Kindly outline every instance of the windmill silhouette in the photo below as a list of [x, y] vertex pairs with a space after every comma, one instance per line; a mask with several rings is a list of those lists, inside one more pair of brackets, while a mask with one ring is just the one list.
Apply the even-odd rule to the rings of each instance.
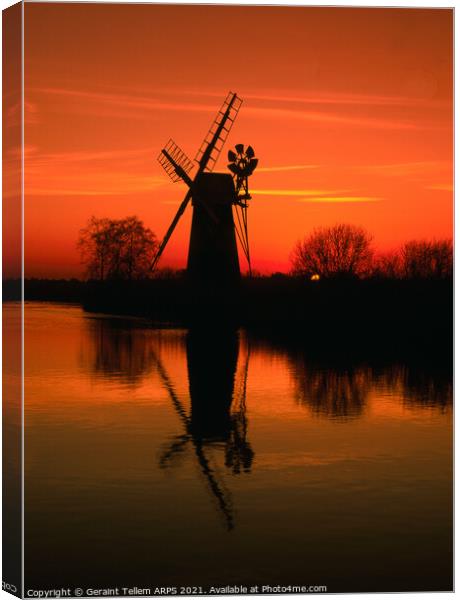
[[[217, 283], [231, 286], [240, 279], [240, 271], [235, 230], [251, 271], [248, 235], [247, 215], [248, 201], [251, 197], [248, 190], [248, 177], [252, 174], [258, 162], [250, 145], [245, 152], [243, 144], [238, 144], [235, 151], [228, 152], [230, 173], [211, 173], [214, 167], [240, 109], [242, 101], [235, 93], [229, 92], [201, 145], [195, 158], [198, 167], [193, 178], [190, 174], [195, 165], [178, 146], [174, 141], [170, 140], [160, 153], [158, 160], [168, 175], [174, 182], [183, 181], [188, 187], [187, 193], [169, 227], [152, 262], [151, 269], [155, 269], [166, 246], [188, 204], [192, 200], [193, 212], [187, 267], [187, 273], [194, 282], [200, 282], [207, 285]], [[236, 223], [233, 215], [235, 209]]]

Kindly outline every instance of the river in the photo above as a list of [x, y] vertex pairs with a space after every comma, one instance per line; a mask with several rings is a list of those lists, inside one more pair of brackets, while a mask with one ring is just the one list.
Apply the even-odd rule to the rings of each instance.
[[449, 368], [429, 367], [429, 361], [384, 362], [316, 359], [315, 353], [251, 337], [245, 331], [156, 329], [144, 321], [85, 313], [79, 307], [42, 303], [25, 303], [25, 554], [26, 588], [95, 588], [181, 586], [202, 587], [236, 585], [326, 585], [329, 592], [447, 590], [452, 589], [452, 384]]

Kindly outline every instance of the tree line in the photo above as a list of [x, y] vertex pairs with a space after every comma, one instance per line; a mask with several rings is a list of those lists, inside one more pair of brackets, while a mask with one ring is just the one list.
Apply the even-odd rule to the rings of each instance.
[[[318, 228], [295, 244], [290, 257], [292, 275], [311, 279], [380, 278], [405, 279], [447, 279], [453, 276], [453, 246], [451, 239], [433, 240], [415, 240], [409, 241], [393, 252], [379, 253], [374, 250], [370, 234], [360, 227], [347, 224], [338, 224], [333, 226]], [[151, 264], [159, 245], [155, 234], [135, 216], [119, 219], [97, 218], [93, 216], [79, 233], [78, 246], [87, 277], [94, 280], [132, 280], [152, 277]], [[171, 276], [171, 269], [165, 269], [164, 276]]]
[[297, 242], [291, 255], [292, 274], [316, 278], [370, 278], [419, 279], [444, 279], [451, 278], [453, 274], [453, 247], [451, 239], [431, 240], [411, 240], [392, 252], [378, 253], [372, 248], [372, 237], [361, 227], [345, 224], [338, 224], [331, 227], [317, 228], [312, 234]]

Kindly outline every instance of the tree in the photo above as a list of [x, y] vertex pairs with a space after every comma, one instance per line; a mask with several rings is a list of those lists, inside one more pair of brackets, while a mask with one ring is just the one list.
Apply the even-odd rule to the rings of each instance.
[[372, 275], [379, 278], [398, 279], [402, 279], [402, 263], [401, 252], [398, 248], [398, 250], [379, 254], [374, 256], [372, 268]]
[[113, 279], [124, 279], [128, 280], [144, 278], [150, 276], [150, 266], [158, 245], [156, 237], [152, 231], [144, 226], [143, 222], [133, 215], [119, 220], [103, 218], [97, 218], [93, 216], [79, 233], [78, 246], [82, 260], [86, 267], [89, 278], [102, 280]]
[[411, 241], [406, 243], [403, 247], [401, 253], [402, 268], [403, 276], [409, 278], [440, 279], [448, 278], [452, 277], [453, 271], [453, 249], [452, 240], [446, 239], [444, 240], [420, 241]]
[[294, 273], [311, 277], [316, 275], [327, 278], [336, 277], [353, 277], [360, 276], [368, 271], [372, 255], [371, 246], [371, 237], [361, 227], [344, 224], [339, 224], [332, 227], [315, 229], [311, 235], [300, 241], [295, 246], [291, 258]]

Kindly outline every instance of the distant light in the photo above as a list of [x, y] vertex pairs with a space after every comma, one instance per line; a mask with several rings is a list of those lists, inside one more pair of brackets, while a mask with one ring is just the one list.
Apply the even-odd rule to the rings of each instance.
[[318, 281], [320, 278], [319, 274], [313, 274], [310, 279], [312, 280], [310, 281]]

